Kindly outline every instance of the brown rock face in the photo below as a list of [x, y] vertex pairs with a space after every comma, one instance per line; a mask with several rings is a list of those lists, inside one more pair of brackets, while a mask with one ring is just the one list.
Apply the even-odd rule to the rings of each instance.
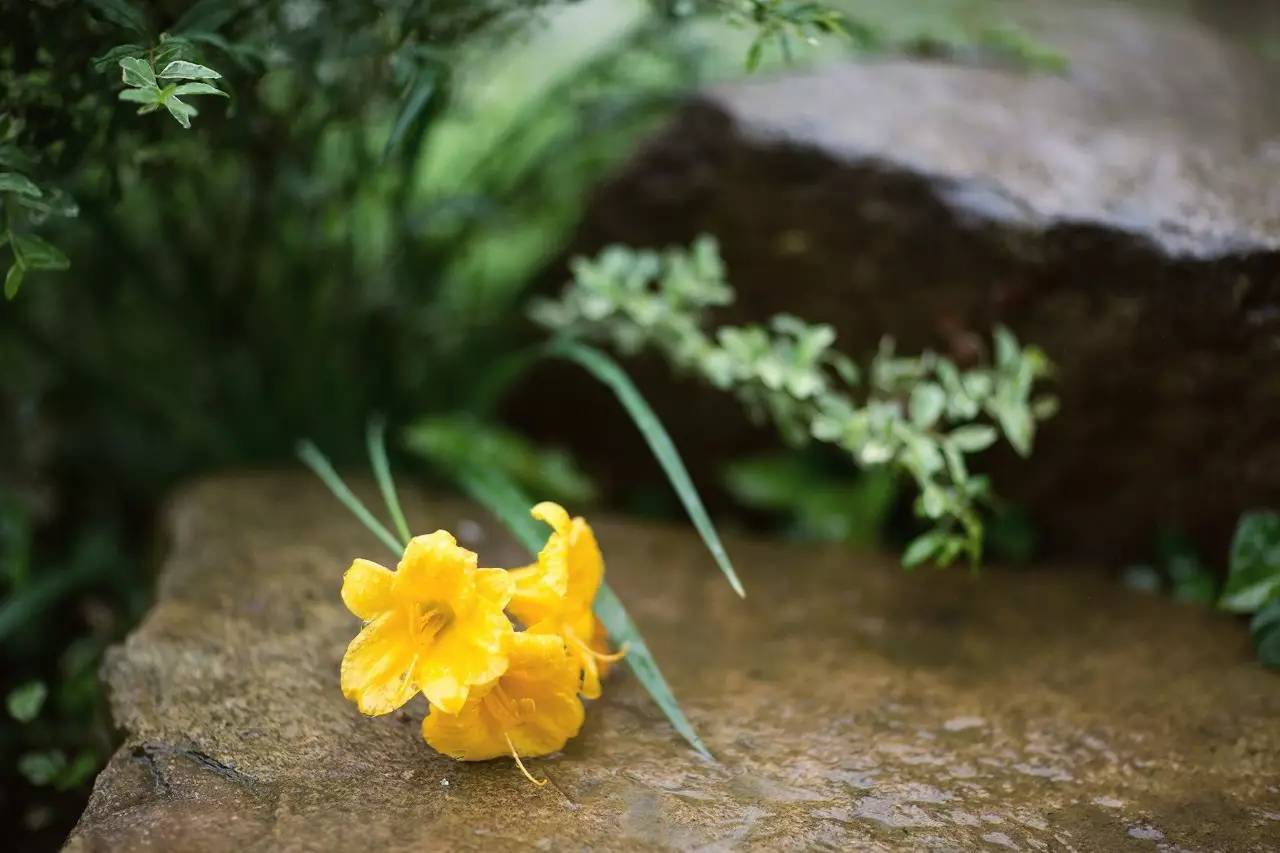
[[[1030, 463], [994, 452], [986, 464], [1000, 492], [1030, 508], [1053, 552], [1122, 560], [1150, 543], [1157, 528], [1176, 525], [1201, 541], [1216, 560], [1241, 510], [1275, 501], [1280, 491], [1280, 186], [1280, 112], [1275, 77], [1232, 43], [1191, 20], [1109, 6], [1031, 3], [1030, 27], [1069, 56], [1072, 68], [1061, 76], [917, 61], [839, 65], [810, 75], [753, 81], [714, 89], [686, 108], [595, 201], [575, 246], [586, 253], [612, 242], [657, 246], [687, 242], [702, 231], [718, 235], [740, 300], [724, 321], [761, 320], [782, 310], [834, 325], [847, 352], [869, 356], [881, 334], [893, 334], [905, 351], [929, 347], [966, 359], [978, 353], [996, 322], [1045, 347], [1058, 364], [1062, 411], [1045, 429]], [[775, 445], [772, 436], [749, 431], [734, 405], [694, 401], [715, 393], [647, 368], [638, 373], [703, 484], [712, 485], [731, 454]], [[543, 434], [589, 453], [611, 483], [655, 476], [643, 455], [618, 452], [632, 431], [607, 409], [585, 435], [580, 418], [567, 422], [526, 406], [518, 413]], [[565, 381], [561, 394], [577, 399], [582, 384]]]
[[[128, 739], [101, 776], [68, 850], [129, 851], [734, 848], [1146, 850], [1271, 850], [1280, 845], [1280, 679], [1252, 663], [1242, 625], [1212, 612], [1130, 593], [1092, 573], [904, 573], [877, 556], [729, 538], [750, 597], [737, 600], [689, 530], [596, 519], [613, 584], [638, 620], [690, 716], [719, 760], [706, 764], [680, 742], [626, 670], [612, 676], [580, 735], [559, 755], [530, 763], [552, 783], [535, 789], [506, 760], [462, 765], [432, 752], [420, 739], [421, 699], [389, 717], [362, 718], [337, 690], [338, 661], [358, 626], [338, 600], [341, 574], [353, 556], [380, 556], [376, 545], [318, 485], [299, 475], [213, 479], [178, 495], [168, 514], [172, 545], [153, 612], [105, 666], [115, 717]], [[457, 501], [415, 500], [408, 507], [415, 529], [451, 528], [488, 563], [513, 564], [522, 557], [480, 512]]]

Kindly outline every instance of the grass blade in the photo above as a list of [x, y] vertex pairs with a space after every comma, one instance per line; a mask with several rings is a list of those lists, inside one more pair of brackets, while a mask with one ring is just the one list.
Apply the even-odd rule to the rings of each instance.
[[597, 594], [594, 604], [594, 609], [616, 646], [628, 645], [625, 659], [641, 683], [677, 731], [699, 754], [708, 759], [713, 757], [681, 710], [671, 690], [638, 628], [629, 616], [621, 601], [605, 582]]
[[[428, 67], [420, 70], [418, 78], [408, 90], [383, 149], [382, 158], [384, 162], [401, 147], [407, 136], [411, 137], [411, 153], [416, 153], [424, 125], [420, 120], [427, 108], [441, 93], [441, 74], [437, 68]], [[415, 128], [415, 133], [409, 133]]]
[[[629, 644], [625, 659], [640, 682], [676, 730], [703, 757], [713, 759], [710, 753], [683, 712], [641, 634], [620, 600], [607, 584], [602, 584], [594, 603], [594, 609], [616, 645]], [[456, 480], [470, 497], [498, 517], [530, 554], [536, 555], [546, 542], [547, 529], [528, 514], [532, 503], [517, 486], [503, 475], [467, 467], [450, 469]]]
[[745, 591], [737, 574], [671, 438], [651, 408], [623, 370], [613, 359], [599, 350], [568, 340], [552, 343], [549, 352], [577, 363], [613, 391], [639, 429], [678, 495], [692, 523], [735, 591], [740, 597], [745, 597]]
[[305, 440], [298, 445], [297, 453], [302, 462], [308, 466], [324, 483], [335, 497], [372, 533], [398, 557], [403, 553], [404, 547], [368, 510], [354, 494], [336, 472], [329, 461], [312, 442]]
[[412, 537], [400, 504], [388, 461], [385, 442], [386, 422], [383, 417], [379, 416], [370, 420], [367, 429], [367, 446], [371, 464], [376, 480], [389, 514], [405, 547]]

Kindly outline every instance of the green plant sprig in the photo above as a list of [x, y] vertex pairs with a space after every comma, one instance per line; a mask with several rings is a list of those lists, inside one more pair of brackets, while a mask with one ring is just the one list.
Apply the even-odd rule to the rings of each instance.
[[738, 397], [754, 420], [774, 423], [786, 442], [797, 445], [814, 440], [836, 445], [862, 467], [892, 466], [911, 476], [920, 491], [914, 510], [932, 526], [907, 547], [902, 562], [911, 567], [930, 559], [945, 566], [963, 554], [975, 565], [981, 558], [983, 529], [980, 506], [991, 498], [989, 480], [971, 474], [966, 458], [992, 446], [1002, 436], [1024, 457], [1031, 453], [1036, 423], [1052, 415], [1057, 401], [1049, 395], [1033, 396], [1037, 383], [1051, 374], [1050, 362], [1037, 347], [1022, 347], [1009, 329], [995, 329], [993, 364], [961, 370], [952, 360], [929, 351], [914, 357], [900, 356], [887, 336], [865, 371], [833, 347], [837, 335], [829, 324], [810, 324], [787, 313], [773, 317], [767, 325], [722, 326], [713, 333], [706, 332], [708, 311], [734, 301], [715, 240], [704, 235], [689, 247], [658, 252], [615, 246], [572, 263], [573, 279], [558, 299], [536, 302], [532, 313], [538, 323], [564, 336], [608, 342], [626, 355], [653, 348], [674, 366]]

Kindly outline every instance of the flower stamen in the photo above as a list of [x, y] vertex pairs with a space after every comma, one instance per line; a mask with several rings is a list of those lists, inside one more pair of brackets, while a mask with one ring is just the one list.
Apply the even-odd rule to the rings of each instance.
[[523, 763], [509, 736], [504, 733], [504, 737], [514, 760], [521, 773], [532, 783], [537, 787], [541, 787], [547, 784], [548, 779], [538, 780], [532, 776]]
[[623, 659], [629, 649], [629, 642], [624, 642], [616, 653], [602, 653], [591, 648], [588, 644], [578, 637], [571, 627], [565, 625], [562, 632], [574, 647], [597, 660], [612, 663]]
[[414, 628], [422, 640], [426, 642], [431, 642], [444, 630], [448, 627], [453, 620], [452, 610], [447, 606], [434, 603], [422, 604], [414, 604]]

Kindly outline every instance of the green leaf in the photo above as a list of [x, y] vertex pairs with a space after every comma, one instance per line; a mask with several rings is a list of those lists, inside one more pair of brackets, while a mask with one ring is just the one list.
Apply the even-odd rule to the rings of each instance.
[[217, 31], [234, 17], [240, 10], [241, 4], [235, 0], [200, 0], [188, 8], [169, 31], [175, 34], [208, 33]]
[[966, 453], [975, 453], [984, 450], [992, 445], [998, 437], [997, 429], [987, 425], [975, 424], [960, 427], [954, 430], [948, 435], [948, 439], [960, 450]]
[[145, 35], [148, 31], [147, 17], [144, 11], [137, 5], [129, 0], [87, 0], [88, 5], [94, 8], [104, 20], [123, 28]]
[[928, 429], [934, 425], [943, 412], [946, 404], [946, 394], [939, 385], [926, 382], [918, 385], [912, 390], [910, 401], [910, 416], [913, 423], [921, 429]]
[[1220, 606], [1235, 612], [1255, 612], [1273, 597], [1280, 596], [1280, 515], [1270, 511], [1254, 511], [1245, 514], [1238, 524], [1231, 548], [1229, 573]]
[[[108, 559], [81, 559], [69, 568], [58, 571], [42, 573], [20, 590], [0, 600], [0, 644], [6, 643], [28, 625], [33, 623], [47, 611], [68, 595], [83, 586], [95, 581], [113, 566]], [[89, 545], [97, 544], [90, 539], [83, 544]]]
[[122, 79], [125, 84], [132, 87], [153, 87], [158, 84], [153, 70], [149, 62], [144, 59], [136, 57], [127, 57], [119, 60], [119, 65], [122, 70]]
[[440, 91], [441, 73], [439, 69], [428, 68], [421, 71], [418, 78], [404, 99], [382, 153], [384, 159], [388, 158], [401, 143], [409, 130], [417, 121], [427, 107]]
[[941, 530], [932, 530], [919, 536], [910, 543], [905, 550], [901, 561], [904, 568], [912, 568], [922, 563], [937, 554], [944, 544], [946, 536]]
[[34, 225], [39, 225], [52, 216], [71, 218], [78, 216], [79, 210], [75, 201], [66, 193], [59, 189], [55, 188], [38, 199], [25, 196], [17, 196], [19, 203], [29, 211], [29, 221]]
[[1031, 454], [1034, 429], [1034, 422], [1028, 409], [1024, 406], [1013, 403], [1008, 403], [994, 407], [993, 413], [1000, 425], [1006, 437], [1017, 453], [1024, 458]]
[[127, 57], [143, 57], [146, 53], [146, 48], [138, 44], [123, 44], [112, 48], [105, 53], [92, 59], [91, 64], [97, 72], [102, 73], [118, 66], [120, 60]]
[[1015, 367], [1020, 358], [1020, 348], [1014, 335], [1006, 326], [998, 325], [995, 329], [993, 335], [995, 343], [996, 364], [1001, 368], [1010, 369]]
[[602, 583], [595, 600], [594, 609], [616, 646], [627, 645], [627, 653], [625, 659], [636, 676], [679, 734], [704, 758], [713, 759], [711, 754], [683, 713], [669, 685], [662, 674], [638, 627], [634, 624], [621, 601], [607, 583]]
[[142, 87], [123, 89], [118, 96], [119, 100], [147, 104], [159, 104], [162, 100], [162, 94], [160, 89], [155, 86], [146, 86]]
[[385, 443], [386, 420], [376, 416], [368, 424], [366, 433], [367, 447], [374, 475], [389, 513], [402, 541], [406, 547], [412, 536], [400, 504], [388, 462]]
[[167, 64], [158, 76], [162, 78], [169, 79], [204, 80], [209, 79], [220, 79], [222, 75], [218, 72], [205, 66], [182, 60], [177, 60]]
[[354, 494], [333, 468], [331, 463], [312, 442], [304, 440], [298, 445], [297, 454], [303, 463], [309, 467], [324, 483], [335, 497], [376, 537], [397, 557], [402, 555], [404, 547], [372, 514]]
[[29, 752], [21, 756], [18, 762], [18, 769], [22, 774], [32, 785], [41, 786], [48, 785], [55, 781], [66, 765], [66, 758], [63, 752], [57, 749], [39, 752]]
[[549, 349], [550, 353], [576, 362], [613, 391], [639, 429], [678, 495], [692, 522], [732, 587], [739, 596], [745, 597], [745, 591], [670, 436], [624, 371], [609, 357], [600, 351], [568, 340], [555, 343]]
[[1031, 401], [1030, 407], [1033, 415], [1037, 420], [1047, 420], [1051, 418], [1058, 412], [1060, 405], [1058, 398], [1053, 395], [1042, 395]]
[[[621, 602], [607, 584], [602, 584], [594, 604], [595, 611], [616, 644], [629, 643], [626, 661], [640, 682], [674, 727], [699, 754], [709, 759], [711, 755], [681, 710], [641, 633], [630, 618]], [[494, 514], [504, 524], [531, 555], [536, 555], [546, 542], [547, 536], [543, 526], [529, 515], [530, 499], [512, 482], [492, 469], [473, 466], [461, 461], [451, 472], [460, 486], [471, 498]]]
[[1171, 593], [1176, 600], [1211, 605], [1218, 597], [1218, 582], [1214, 573], [1202, 565], [1198, 557], [1193, 554], [1180, 554], [1171, 558], [1167, 567], [1170, 580]]
[[19, 262], [15, 262], [10, 267], [6, 275], [4, 285], [4, 293], [6, 300], [11, 300], [15, 298], [20, 290], [25, 273], [25, 269]]
[[1255, 616], [1250, 625], [1251, 634], [1258, 660], [1266, 666], [1280, 669], [1280, 598], [1275, 598], [1268, 602]]
[[40, 198], [44, 193], [26, 176], [16, 172], [0, 172], [0, 192], [11, 192], [34, 199]]
[[90, 749], [80, 750], [72, 761], [59, 775], [56, 784], [57, 789], [64, 791], [79, 787], [91, 780], [101, 765], [98, 755]]
[[48, 693], [46, 685], [40, 681], [32, 681], [23, 684], [14, 689], [8, 694], [6, 702], [9, 713], [15, 720], [24, 723], [30, 722], [37, 717], [43, 705]]
[[207, 83], [201, 82], [189, 82], [181, 84], [174, 88], [172, 95], [215, 95], [230, 98], [230, 94]]
[[60, 250], [34, 234], [18, 234], [13, 236], [13, 250], [18, 261], [28, 270], [39, 270], [60, 271], [68, 269], [71, 263]]
[[174, 119], [185, 129], [190, 129], [191, 123], [191, 118], [198, 114], [198, 109], [182, 101], [171, 93], [163, 98], [163, 104]]

